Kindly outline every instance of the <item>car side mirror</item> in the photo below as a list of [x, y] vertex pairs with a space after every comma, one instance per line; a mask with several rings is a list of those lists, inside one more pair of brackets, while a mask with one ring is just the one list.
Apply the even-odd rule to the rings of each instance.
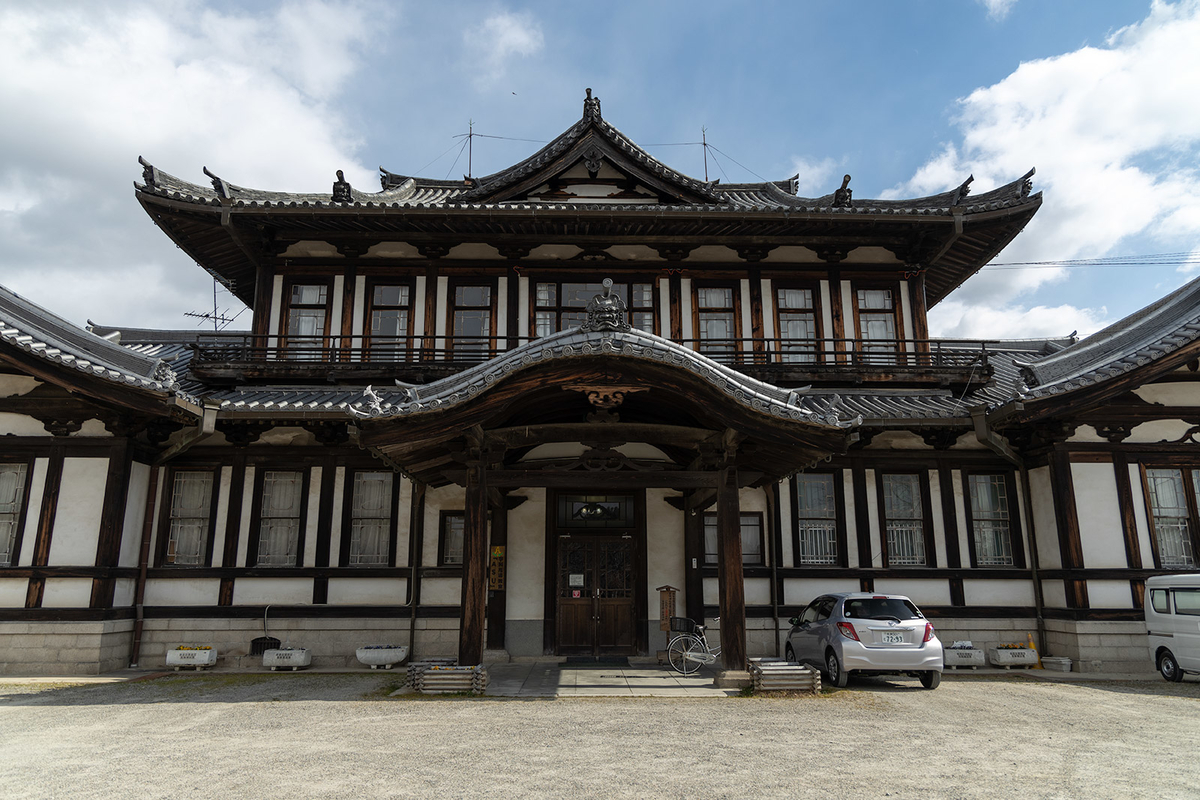
[[789, 621], [789, 625], [796, 626], [800, 624], [800, 617], [792, 617]]

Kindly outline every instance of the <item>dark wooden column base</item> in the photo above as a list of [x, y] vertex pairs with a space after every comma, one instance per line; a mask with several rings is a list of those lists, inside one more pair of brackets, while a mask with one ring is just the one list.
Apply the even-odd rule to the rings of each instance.
[[462, 666], [479, 665], [482, 661], [484, 637], [487, 581], [486, 576], [488, 503], [484, 466], [478, 462], [468, 466], [465, 505], [460, 634], [458, 662]]
[[723, 666], [725, 670], [745, 671], [747, 662], [745, 601], [740, 524], [740, 506], [736, 468], [726, 468], [720, 472], [717, 492], [718, 566], [719, 585], [720, 629]]

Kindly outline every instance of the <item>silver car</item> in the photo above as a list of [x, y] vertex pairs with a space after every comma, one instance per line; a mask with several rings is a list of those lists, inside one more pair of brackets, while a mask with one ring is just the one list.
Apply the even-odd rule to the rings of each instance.
[[800, 616], [791, 619], [792, 628], [788, 635], [785, 653], [788, 660], [808, 663], [824, 671], [830, 684], [844, 688], [851, 673], [876, 675], [899, 674], [918, 677], [923, 687], [933, 689], [939, 685], [943, 666], [942, 644], [935, 634], [933, 626], [906, 596], [865, 593], [836, 593], [822, 595], [809, 604]]

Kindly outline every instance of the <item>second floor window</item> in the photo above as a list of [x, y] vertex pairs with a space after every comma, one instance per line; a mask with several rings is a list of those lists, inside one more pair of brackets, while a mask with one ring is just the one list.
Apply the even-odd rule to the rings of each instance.
[[818, 332], [816, 306], [813, 289], [804, 288], [779, 288], [776, 292], [776, 302], [781, 358], [783, 362], [813, 363], [816, 359]]
[[796, 515], [795, 564], [800, 565], [834, 565], [838, 563], [837, 520], [837, 510], [834, 475], [803, 473], [796, 475]]
[[707, 354], [732, 354], [738, 349], [738, 328], [736, 294], [732, 287], [697, 287], [695, 291], [695, 319], [696, 329], [695, 338], [699, 339], [699, 350]]
[[[603, 293], [603, 286], [599, 283], [578, 283], [537, 281], [534, 286], [534, 335], [540, 337], [577, 327], [586, 320], [586, 306], [595, 295]], [[628, 320], [632, 327], [653, 334], [655, 329], [653, 283], [614, 283], [612, 291], [622, 298], [629, 312]]]
[[924, 566], [928, 563], [925, 538], [925, 521], [920, 476], [915, 474], [884, 474], [882, 480], [883, 518], [886, 540], [887, 566]]
[[895, 292], [889, 288], [866, 288], [856, 290], [858, 332], [866, 363], [894, 363], [894, 355], [897, 350], [897, 330]]
[[409, 285], [388, 285], [378, 284], [372, 287], [369, 326], [369, 338], [367, 344], [371, 360], [401, 360], [408, 349], [411, 332], [411, 294]]
[[1151, 523], [1160, 567], [1166, 569], [1190, 568], [1195, 567], [1196, 499], [1200, 492], [1200, 470], [1168, 468], [1146, 468], [1144, 472]]
[[492, 289], [491, 285], [458, 285], [453, 288], [452, 329], [453, 340], [451, 348], [456, 356], [486, 355], [491, 346], [491, 338], [493, 334]]
[[391, 520], [393, 472], [355, 472], [353, 480], [350, 514], [350, 538], [347, 560], [348, 566], [388, 566], [390, 559]]
[[28, 466], [23, 463], [0, 464], [0, 566], [13, 566], [18, 558], [17, 548], [19, 541]]
[[213, 492], [213, 471], [188, 471], [174, 472], [170, 510], [170, 524], [162, 563], [166, 565], [191, 566], [205, 565], [207, 558], [207, 549], [211, 524]]
[[303, 360], [319, 360], [324, 338], [328, 333], [328, 320], [329, 286], [322, 284], [298, 284], [291, 284], [288, 294], [286, 328], [286, 347], [294, 352], [291, 358]]
[[303, 473], [296, 471], [268, 470], [264, 473], [262, 486], [256, 566], [296, 567], [299, 562], [300, 529], [303, 494]]

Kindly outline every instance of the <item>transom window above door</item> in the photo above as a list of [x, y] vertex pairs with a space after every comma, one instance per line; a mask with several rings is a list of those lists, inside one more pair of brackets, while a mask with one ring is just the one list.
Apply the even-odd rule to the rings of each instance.
[[[586, 307], [593, 297], [605, 291], [601, 283], [536, 281], [534, 285], [534, 336], [541, 337], [580, 326], [586, 319]], [[614, 283], [611, 290], [622, 299], [629, 311], [629, 321], [632, 327], [650, 333], [655, 333], [654, 296], [654, 283]]]

